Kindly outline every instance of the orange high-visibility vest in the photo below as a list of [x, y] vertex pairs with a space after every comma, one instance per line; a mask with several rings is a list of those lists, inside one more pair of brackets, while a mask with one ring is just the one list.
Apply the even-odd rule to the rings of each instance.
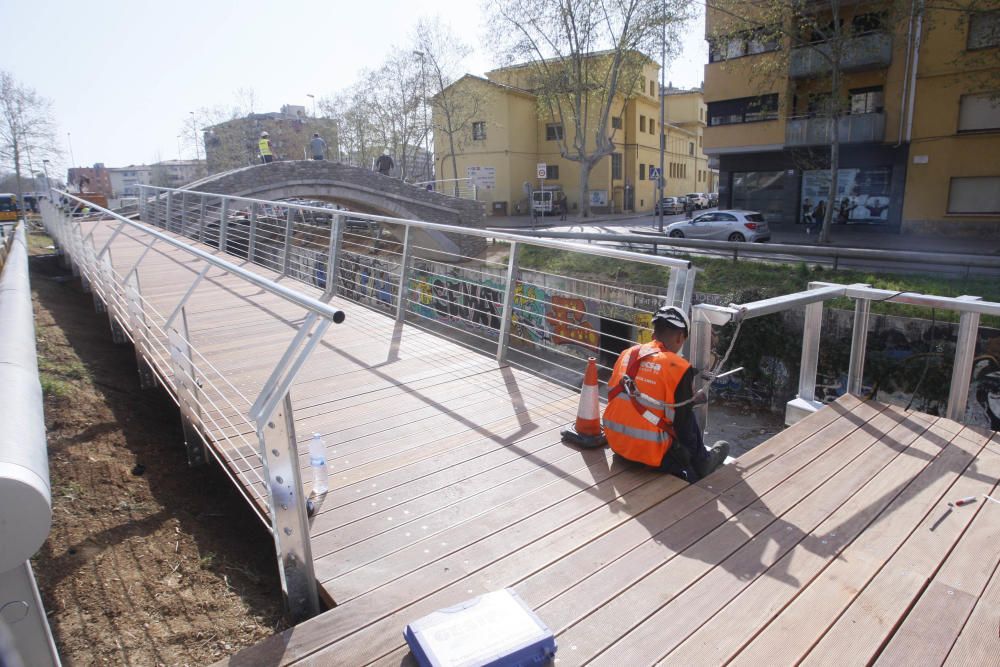
[[[619, 356], [608, 386], [612, 388], [603, 420], [606, 436], [611, 449], [625, 458], [656, 467], [660, 466], [674, 439], [673, 427], [674, 409], [668, 405], [675, 403], [676, 388], [690, 365], [685, 359], [667, 350], [657, 341], [634, 346]], [[630, 395], [628, 391], [613, 389], [619, 386], [627, 373], [633, 377], [634, 389]], [[628, 373], [630, 364], [635, 369], [634, 374]]]

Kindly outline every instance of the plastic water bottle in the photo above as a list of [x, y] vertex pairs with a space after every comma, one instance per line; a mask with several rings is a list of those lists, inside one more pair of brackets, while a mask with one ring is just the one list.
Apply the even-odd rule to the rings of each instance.
[[328, 491], [328, 470], [326, 460], [326, 445], [320, 433], [313, 433], [309, 446], [310, 460], [313, 476], [313, 490], [316, 495], [320, 495]]

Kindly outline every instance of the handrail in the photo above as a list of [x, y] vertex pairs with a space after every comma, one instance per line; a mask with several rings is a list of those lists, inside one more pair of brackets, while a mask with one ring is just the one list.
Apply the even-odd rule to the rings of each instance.
[[648, 232], [629, 234], [611, 234], [588, 232], [556, 232], [541, 230], [521, 230], [510, 233], [520, 236], [611, 242], [712, 250], [720, 250], [736, 254], [746, 251], [768, 255], [797, 254], [834, 259], [864, 259], [874, 261], [933, 263], [939, 265], [984, 268], [1000, 268], [1000, 256], [984, 254], [944, 253], [881, 249], [824, 247], [812, 245], [790, 244], [771, 245], [759, 243], [704, 240], [669, 237], [658, 232]]
[[[274, 206], [276, 205], [295, 210], [349, 215], [353, 218], [441, 232], [452, 233], [456, 232], [456, 226], [450, 225], [343, 210], [336, 211], [326, 208], [287, 202], [276, 202], [272, 200], [263, 200], [231, 195], [142, 185], [142, 189], [181, 193], [186, 192], [205, 197], [216, 197]], [[667, 257], [642, 255], [614, 249], [613, 248], [587, 248], [586, 252], [612, 258], [683, 269], [688, 269], [691, 265], [690, 261]], [[525, 243], [524, 235], [516, 233], [492, 231], [481, 229], [461, 227], [461, 233], [482, 238]], [[581, 252], [579, 245], [540, 238], [528, 242], [533, 245], [575, 252]]]
[[[141, 230], [161, 241], [191, 254], [217, 267], [234, 274], [273, 294], [281, 297], [335, 323], [343, 322], [345, 316], [343, 311], [299, 292], [295, 291], [234, 264], [221, 259], [212, 254], [179, 241], [168, 235], [135, 221], [129, 219], [102, 207], [86, 202], [90, 207], [122, 223]], [[86, 201], [64, 191], [55, 190], [59, 194], [82, 203]]]

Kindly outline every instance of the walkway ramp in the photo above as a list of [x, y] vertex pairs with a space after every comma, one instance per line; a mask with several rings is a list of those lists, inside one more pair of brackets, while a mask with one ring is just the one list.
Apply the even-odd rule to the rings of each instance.
[[[1000, 612], [1000, 506], [982, 497], [995, 492], [1000, 470], [1000, 437], [946, 420], [845, 395], [694, 486], [609, 459], [606, 451], [579, 453], [558, 444], [556, 435], [541, 433], [514, 446], [524, 450], [530, 440], [562, 451], [564, 477], [534, 462], [528, 476], [502, 475], [497, 489], [518, 489], [503, 500], [466, 511], [464, 487], [432, 493], [464, 503], [438, 503], [447, 528], [429, 518], [407, 522], [408, 500], [380, 517], [395, 528], [361, 541], [327, 561], [327, 584], [344, 595], [340, 606], [224, 661], [231, 665], [413, 664], [401, 635], [404, 625], [434, 610], [498, 588], [513, 587], [557, 634], [559, 664], [650, 665], [791, 664], [803, 659], [810, 664], [994, 664], [1000, 651], [995, 622]], [[400, 484], [380, 476], [372, 479], [370, 507], [398, 502]], [[976, 496], [972, 505], [951, 508], [949, 501]]]

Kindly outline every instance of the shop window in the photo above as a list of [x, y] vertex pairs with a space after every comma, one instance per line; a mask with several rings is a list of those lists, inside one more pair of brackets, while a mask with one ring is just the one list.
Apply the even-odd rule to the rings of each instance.
[[546, 165], [546, 180], [555, 180], [559, 179], [559, 165]]
[[622, 180], [622, 153], [612, 153], [611, 158], [611, 164], [612, 180]]
[[850, 114], [861, 114], [882, 112], [884, 108], [884, 94], [881, 86], [850, 90]]
[[952, 178], [950, 184], [948, 206], [948, 213], [959, 214], [995, 214], [1000, 213], [1000, 176], [989, 176], [985, 177], [970, 177]]
[[782, 171], [763, 171], [761, 172], [736, 172], [732, 174], [732, 208], [762, 212], [768, 221], [781, 221], [783, 217], [784, 197], [784, 180]]
[[970, 50], [1000, 46], [1000, 10], [996, 11], [980, 12], [970, 15], [967, 43], [967, 48]]
[[486, 140], [486, 121], [477, 121], [472, 123], [472, 130], [473, 140]]
[[546, 141], [555, 141], [562, 140], [564, 136], [563, 125], [559, 123], [550, 123], [546, 125]]
[[1000, 91], [990, 93], [965, 95], [961, 96], [958, 128], [958, 132], [970, 132], [1000, 129]]
[[778, 119], [778, 94], [772, 94], [756, 97], [742, 98], [708, 103], [709, 126], [767, 121]]
[[639, 165], [639, 180], [646, 180], [646, 169], [645, 164], [641, 163]]

